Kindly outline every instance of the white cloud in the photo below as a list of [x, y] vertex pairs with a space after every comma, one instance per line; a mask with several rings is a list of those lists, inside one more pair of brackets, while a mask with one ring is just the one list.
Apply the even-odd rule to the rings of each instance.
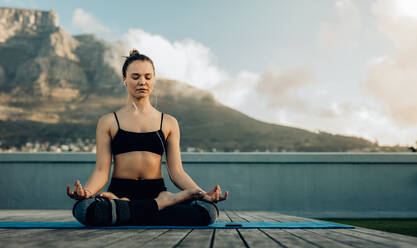
[[[318, 79], [310, 67], [304, 67], [284, 69], [278, 66], [270, 66], [261, 73], [255, 73], [243, 70], [235, 75], [230, 74], [217, 66], [217, 59], [210, 49], [203, 44], [191, 39], [176, 41], [171, 41], [160, 35], [149, 33], [140, 29], [129, 29], [121, 38], [120, 42], [110, 42], [113, 48], [107, 51], [106, 60], [120, 74], [123, 61], [122, 55], [126, 55], [131, 48], [135, 48], [152, 58], [155, 64], [157, 77], [164, 77], [186, 83], [201, 89], [207, 90], [213, 93], [217, 100], [254, 118], [271, 123], [282, 124], [307, 129], [314, 131], [320, 130], [330, 132], [364, 137], [373, 141], [377, 139], [380, 144], [412, 144], [417, 136], [417, 132], [410, 127], [405, 128], [397, 126], [396, 119], [386, 115], [386, 107], [365, 96], [355, 96], [354, 100], [345, 93], [343, 87], [333, 87], [340, 82], [325, 84]], [[336, 1], [334, 8], [339, 16], [336, 22], [324, 25], [321, 30], [321, 38], [324, 45], [331, 46], [336, 50], [351, 49], [356, 48], [356, 39], [353, 35], [357, 35], [361, 21], [361, 17], [353, 1]], [[403, 106], [398, 105], [398, 109], [394, 108], [397, 94], [404, 92], [389, 86], [389, 79], [401, 79], [396, 85], [406, 85], [409, 79], [415, 80], [411, 68], [405, 68], [409, 65], [414, 67], [413, 56], [404, 56], [412, 61], [394, 59], [388, 55], [370, 60], [369, 65], [371, 69], [370, 78], [368, 85], [378, 87], [381, 83], [378, 75], [384, 79], [382, 85], [388, 89], [379, 95], [386, 101], [390, 101], [390, 107], [402, 114]], [[91, 15], [79, 9], [77, 20], [85, 19], [84, 23], [101, 23]], [[402, 66], [397, 72], [391, 73], [394, 60]], [[348, 18], [353, 18], [346, 27], [340, 29]], [[111, 32], [103, 24], [100, 32]], [[415, 88], [408, 85], [412, 93]], [[89, 31], [97, 32], [97, 28]], [[401, 99], [407, 102], [409, 98]], [[401, 78], [403, 71], [405, 78]], [[375, 86], [372, 82], [378, 82]]]
[[[380, 29], [386, 36], [386, 38], [391, 40], [395, 46], [394, 54], [390, 54], [373, 61], [369, 65], [369, 76], [364, 87], [373, 97], [383, 105], [395, 124], [402, 128], [411, 127], [417, 125], [417, 114], [415, 110], [417, 106], [417, 40], [416, 36], [417, 30], [417, 22], [416, 1], [394, 1], [382, 0], [375, 2], [372, 6], [372, 11]], [[417, 132], [413, 132], [415, 137]]]
[[[316, 79], [313, 71], [309, 68], [296, 68], [284, 69], [277, 66], [270, 66], [261, 74], [245, 71], [232, 75], [220, 69], [216, 64], [216, 58], [206, 46], [190, 39], [172, 42], [160, 35], [151, 34], [139, 29], [131, 29], [121, 37], [123, 42], [118, 43], [118, 56], [127, 55], [127, 51], [133, 47], [152, 58], [155, 64], [157, 76], [163, 77], [187, 83], [201, 89], [208, 90], [213, 93], [217, 100], [252, 117], [263, 121], [303, 128], [313, 131], [321, 130], [330, 132], [364, 137], [373, 140], [378, 140], [380, 144], [413, 143], [412, 139], [395, 126], [392, 121], [385, 116], [382, 108], [368, 99], [362, 99], [358, 96], [354, 102], [342, 91], [324, 84]], [[122, 61], [114, 66], [119, 73]]]
[[140, 29], [130, 29], [121, 38], [125, 47], [132, 48], [136, 48], [142, 53], [152, 58], [154, 62], [157, 75], [168, 78], [188, 83], [201, 89], [208, 89], [212, 87], [228, 77], [226, 73], [218, 68], [216, 64], [216, 58], [207, 47], [202, 44], [191, 39], [187, 39], [180, 41], [171, 42], [160, 35], [156, 35], [148, 33]]
[[339, 53], [346, 50], [351, 50], [357, 48], [359, 45], [359, 39], [362, 23], [362, 18], [358, 9], [354, 1], [350, 0], [339, 0], [335, 2], [333, 7], [336, 14], [336, 19], [331, 21], [325, 21], [321, 23], [317, 38], [318, 46], [326, 50], [326, 52], [333, 53]]
[[80, 8], [76, 8], [73, 14], [71, 26], [74, 28], [79, 30], [85, 33], [90, 33], [95, 34], [106, 37], [107, 36], [111, 33], [111, 29], [106, 26], [97, 19], [90, 13]]
[[259, 80], [256, 89], [259, 93], [263, 95], [268, 99], [267, 107], [279, 109], [282, 108], [287, 108], [299, 111], [306, 111], [308, 107], [306, 103], [308, 101], [308, 97], [302, 92], [305, 87], [313, 82], [314, 78], [313, 72], [311, 70], [298, 68], [290, 70], [283, 70], [276, 67], [269, 67], [264, 71]]

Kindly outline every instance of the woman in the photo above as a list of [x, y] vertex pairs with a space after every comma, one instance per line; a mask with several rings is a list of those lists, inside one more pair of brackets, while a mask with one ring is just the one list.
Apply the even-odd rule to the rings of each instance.
[[[218, 215], [218, 210], [215, 203], [228, 199], [228, 191], [223, 197], [219, 184], [207, 193], [201, 189], [189, 176], [183, 169], [180, 154], [180, 134], [178, 122], [173, 116], [159, 112], [150, 103], [149, 98], [154, 86], [155, 70], [152, 60], [146, 56], [133, 49], [126, 58], [122, 69], [123, 81], [128, 93], [130, 102], [115, 112], [104, 115], [98, 120], [96, 135], [97, 148], [95, 169], [84, 188], [77, 179], [73, 193], [69, 184], [67, 188], [67, 195], [77, 201], [73, 208], [73, 215], [77, 220], [86, 225], [207, 225], [213, 223]], [[174, 194], [167, 191], [162, 176], [161, 166], [162, 156], [165, 151], [168, 171], [172, 182], [183, 191]], [[106, 184], [110, 174], [112, 154], [114, 161], [113, 175], [107, 192], [98, 193]], [[158, 123], [160, 130], [154, 131]]]

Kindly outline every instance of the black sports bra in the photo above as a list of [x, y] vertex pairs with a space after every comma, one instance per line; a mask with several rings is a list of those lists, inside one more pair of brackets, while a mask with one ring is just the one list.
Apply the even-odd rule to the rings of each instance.
[[160, 129], [156, 131], [148, 132], [132, 132], [121, 129], [119, 123], [116, 113], [114, 112], [118, 127], [118, 130], [115, 136], [111, 142], [111, 147], [113, 155], [134, 151], [149, 151], [158, 154], [162, 156], [165, 150], [166, 145], [166, 141], [164, 135], [162, 131], [163, 112], [161, 116], [161, 120]]

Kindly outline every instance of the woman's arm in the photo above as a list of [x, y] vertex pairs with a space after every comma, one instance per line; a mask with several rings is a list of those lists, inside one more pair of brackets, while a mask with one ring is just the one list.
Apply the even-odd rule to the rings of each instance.
[[170, 117], [166, 119], [169, 121], [171, 127], [171, 131], [167, 139], [167, 145], [166, 156], [168, 172], [171, 178], [171, 180], [178, 188], [182, 190], [186, 189], [195, 188], [205, 192], [205, 191], [200, 188], [183, 169], [180, 153], [180, 131], [178, 122], [175, 118], [170, 115], [166, 115]]
[[79, 199], [88, 198], [92, 196], [103, 188], [106, 184], [108, 180], [110, 172], [111, 162], [111, 148], [110, 143], [111, 139], [110, 130], [111, 122], [111, 118], [109, 114], [108, 114], [101, 117], [98, 122], [96, 132], [96, 165], [94, 170], [92, 174], [88, 180], [84, 188], [78, 179], [75, 183], [75, 188], [74, 192], [71, 192], [71, 186], [67, 184], [67, 195], [71, 198], [78, 200]]
[[167, 148], [166, 155], [168, 172], [170, 175], [172, 181], [176, 186], [182, 190], [186, 189], [195, 188], [203, 192], [201, 200], [204, 200], [210, 202], [216, 202], [226, 200], [230, 194], [227, 190], [223, 197], [220, 186], [216, 185], [213, 189], [208, 192], [206, 192], [199, 187], [184, 170], [182, 164], [180, 154], [180, 132], [178, 123], [175, 118], [168, 115], [170, 120], [171, 125], [171, 131], [167, 139]]
[[96, 132], [96, 163], [95, 168], [92, 174], [88, 180], [86, 184], [84, 189], [88, 191], [93, 195], [102, 189], [106, 184], [110, 175], [111, 163], [112, 156], [111, 153], [111, 146], [110, 144], [111, 140], [110, 127], [112, 123], [111, 115], [108, 114], [101, 117], [98, 121]]

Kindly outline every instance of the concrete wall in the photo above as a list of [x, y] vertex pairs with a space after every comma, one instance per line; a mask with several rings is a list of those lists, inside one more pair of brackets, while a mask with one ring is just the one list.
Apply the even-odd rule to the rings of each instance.
[[[412, 153], [185, 153], [181, 154], [184, 168], [195, 182], [207, 191], [219, 183], [223, 192], [230, 191], [229, 200], [218, 203], [219, 209], [252, 210], [269, 210], [285, 214], [316, 218], [335, 217], [370, 218], [417, 218], [417, 155]], [[0, 153], [0, 209], [71, 209], [74, 201], [66, 196], [66, 185], [73, 185], [75, 180], [79, 178], [83, 186], [95, 167], [95, 153], [70, 153]], [[163, 165], [163, 174], [167, 188], [172, 192], [178, 191], [168, 176], [164, 156]]]

